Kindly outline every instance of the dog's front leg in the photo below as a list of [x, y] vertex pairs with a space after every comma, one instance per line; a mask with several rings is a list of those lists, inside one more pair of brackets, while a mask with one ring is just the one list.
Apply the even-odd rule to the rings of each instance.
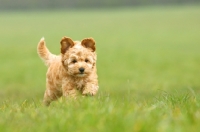
[[78, 91], [75, 86], [75, 85], [71, 83], [68, 81], [66, 82], [64, 82], [62, 86], [63, 94], [64, 97], [69, 98], [76, 99], [78, 92]]
[[87, 83], [83, 89], [82, 92], [83, 95], [92, 95], [92, 96], [96, 95], [97, 92], [99, 87], [98, 84], [92, 83]]

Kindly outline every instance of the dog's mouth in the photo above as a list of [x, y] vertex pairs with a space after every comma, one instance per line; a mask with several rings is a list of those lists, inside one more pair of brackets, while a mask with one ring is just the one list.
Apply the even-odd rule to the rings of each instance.
[[75, 75], [78, 77], [83, 77], [87, 75], [84, 73], [79, 73]]

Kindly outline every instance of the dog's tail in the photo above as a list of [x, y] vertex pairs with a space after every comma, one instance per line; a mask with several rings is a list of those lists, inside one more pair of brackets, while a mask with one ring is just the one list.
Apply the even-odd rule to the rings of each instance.
[[56, 55], [52, 54], [48, 49], [45, 44], [45, 42], [44, 37], [42, 38], [41, 39], [38, 44], [37, 48], [37, 52], [40, 57], [45, 63], [45, 65], [49, 67], [52, 62], [56, 57]]

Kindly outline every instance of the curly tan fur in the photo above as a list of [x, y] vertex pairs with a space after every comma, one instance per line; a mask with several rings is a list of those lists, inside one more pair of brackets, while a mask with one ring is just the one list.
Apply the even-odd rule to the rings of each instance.
[[84, 95], [95, 95], [97, 92], [99, 87], [98, 84], [98, 77], [96, 71], [96, 53], [95, 42], [92, 38], [88, 38], [84, 39], [80, 42], [81, 41], [73, 41], [69, 38], [67, 37], [63, 37], [60, 42], [61, 46], [61, 54], [59, 55], [55, 55], [50, 52], [47, 48], [45, 44], [44, 38], [42, 38], [38, 44], [37, 50], [40, 57], [45, 63], [47, 65], [48, 69], [47, 73], [46, 74], [46, 90], [45, 92], [43, 101], [45, 105], [50, 105], [51, 102], [57, 99], [62, 96], [76, 98], [76, 97], [78, 93], [79, 92]]

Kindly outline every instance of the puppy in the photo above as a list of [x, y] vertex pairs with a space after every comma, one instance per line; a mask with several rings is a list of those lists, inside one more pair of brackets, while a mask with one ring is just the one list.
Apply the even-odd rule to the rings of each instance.
[[76, 98], [78, 93], [80, 93], [83, 95], [96, 95], [97, 92], [99, 87], [98, 84], [98, 79], [96, 67], [96, 62], [97, 58], [96, 53], [95, 43], [94, 39], [90, 38], [83, 39], [80, 43], [80, 41], [74, 41], [68, 37], [63, 37], [60, 42], [61, 46], [61, 54], [59, 55], [55, 55], [50, 52], [47, 48], [45, 44], [44, 38], [41, 39], [38, 44], [37, 49], [38, 54], [40, 57], [45, 63], [48, 68], [46, 75], [46, 90], [44, 94], [44, 98], [43, 100], [44, 104], [48, 106], [53, 101], [57, 99], [62, 96], [66, 97], [67, 98]]

